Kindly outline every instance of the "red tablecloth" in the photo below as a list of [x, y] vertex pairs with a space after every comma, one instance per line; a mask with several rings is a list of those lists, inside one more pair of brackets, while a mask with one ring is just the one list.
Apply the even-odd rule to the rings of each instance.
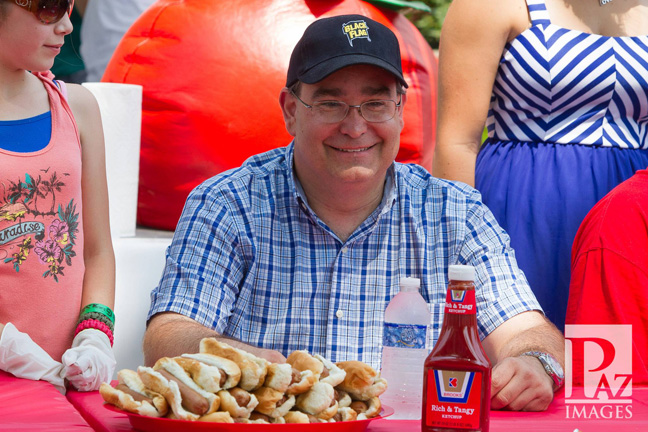
[[34, 381], [15, 378], [13, 375], [0, 371], [0, 430], [8, 431], [61, 432], [91, 432], [92, 430], [76, 409], [69, 403], [65, 396], [61, 395], [51, 384], [43, 381]]
[[[560, 431], [571, 432], [577, 428], [584, 432], [610, 432], [616, 429], [620, 432], [648, 432], [648, 387], [633, 387], [632, 419], [597, 419], [591, 415], [591, 406], [586, 407], [587, 419], [579, 418], [567, 418], [567, 410], [563, 392], [558, 393], [554, 401], [546, 412], [535, 413], [492, 411], [490, 432], [549, 432]], [[95, 430], [102, 432], [133, 431], [126, 415], [110, 411], [102, 406], [102, 398], [97, 392], [85, 393], [70, 391], [67, 397]], [[385, 432], [389, 431], [406, 432], [420, 432], [420, 421], [394, 420], [385, 419], [372, 422], [367, 429], [368, 432]], [[604, 409], [602, 415], [608, 415], [609, 410]], [[596, 412], [601, 412], [599, 406]], [[570, 416], [574, 417], [571, 411]]]

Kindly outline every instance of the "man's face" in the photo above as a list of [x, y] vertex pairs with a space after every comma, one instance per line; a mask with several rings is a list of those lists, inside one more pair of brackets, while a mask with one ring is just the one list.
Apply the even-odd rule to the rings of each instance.
[[[396, 113], [392, 119], [378, 123], [370, 123], [362, 117], [357, 108], [350, 108], [346, 117], [338, 123], [326, 123], [310, 109], [306, 107], [293, 96], [284, 92], [281, 97], [287, 129], [295, 139], [294, 152], [294, 162], [298, 178], [306, 187], [313, 182], [335, 186], [359, 182], [383, 182], [386, 171], [397, 155], [401, 131], [403, 127], [402, 107], [397, 109]], [[351, 105], [358, 105], [371, 100], [391, 100], [398, 102], [402, 96], [405, 103], [405, 96], [397, 94], [396, 77], [381, 68], [367, 65], [356, 65], [339, 70], [316, 84], [302, 84], [298, 96], [308, 105], [322, 101], [341, 101]]]

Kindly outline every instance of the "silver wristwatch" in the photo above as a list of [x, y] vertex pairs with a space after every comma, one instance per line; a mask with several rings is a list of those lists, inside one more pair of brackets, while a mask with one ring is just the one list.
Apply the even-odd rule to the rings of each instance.
[[531, 351], [523, 353], [519, 356], [531, 356], [537, 358], [541, 363], [546, 372], [553, 381], [553, 390], [554, 392], [561, 388], [564, 382], [564, 372], [562, 367], [558, 361], [551, 355], [545, 352]]

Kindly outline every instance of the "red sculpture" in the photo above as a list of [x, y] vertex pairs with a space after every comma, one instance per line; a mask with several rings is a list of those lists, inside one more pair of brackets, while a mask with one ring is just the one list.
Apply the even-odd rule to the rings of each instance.
[[142, 132], [138, 205], [138, 224], [172, 231], [175, 227], [188, 193], [202, 181], [220, 172], [238, 166], [251, 155], [289, 144], [291, 138], [285, 129], [278, 101], [279, 92], [284, 85], [287, 67], [292, 49], [308, 25], [317, 18], [335, 15], [359, 13], [385, 24], [395, 32], [401, 44], [403, 72], [409, 86], [401, 144], [397, 161], [418, 163], [431, 170], [435, 139], [437, 64], [434, 53], [418, 30], [403, 16], [393, 11], [377, 7], [360, 0], [239, 0], [217, 1], [189, 0], [159, 0], [144, 13], [126, 33], [108, 65], [102, 81], [143, 85]]

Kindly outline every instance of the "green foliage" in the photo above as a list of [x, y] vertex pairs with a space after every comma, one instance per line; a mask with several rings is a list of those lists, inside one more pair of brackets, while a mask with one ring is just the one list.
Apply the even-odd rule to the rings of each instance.
[[404, 15], [415, 25], [434, 50], [438, 49], [441, 30], [441, 27], [450, 4], [451, 0], [418, 0], [414, 1], [410, 0], [364, 0], [380, 7], [385, 7], [391, 9], [400, 11]]
[[420, 0], [431, 8], [431, 13], [416, 9], [403, 9], [402, 12], [418, 29], [428, 42], [433, 49], [438, 49], [442, 24], [450, 4], [452, 0]]

